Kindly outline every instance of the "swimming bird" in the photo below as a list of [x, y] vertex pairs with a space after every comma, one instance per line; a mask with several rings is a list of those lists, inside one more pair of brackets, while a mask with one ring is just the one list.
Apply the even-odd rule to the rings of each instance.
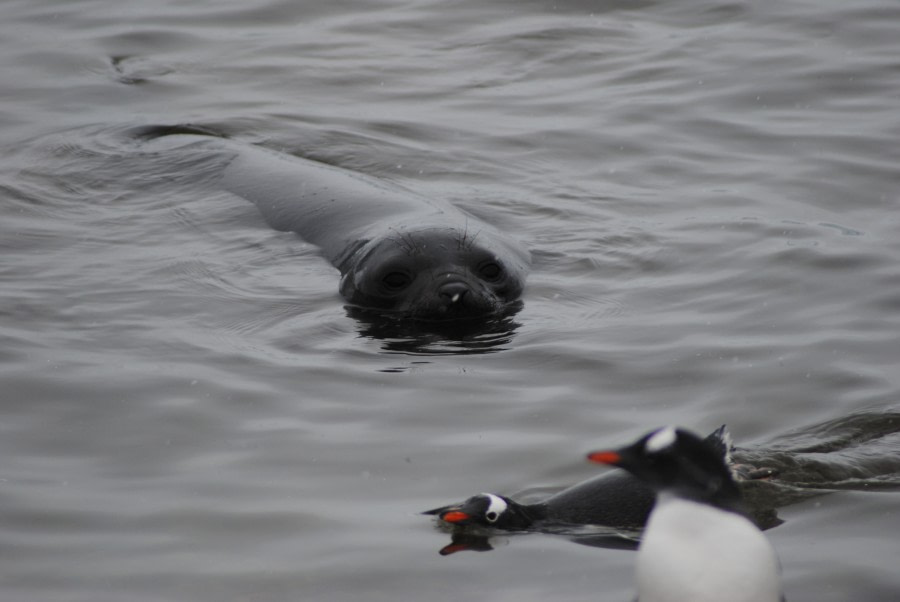
[[[548, 525], [597, 525], [626, 528], [639, 528], [644, 526], [653, 506], [656, 496], [652, 487], [625, 471], [613, 471], [575, 484], [537, 503], [522, 504], [506, 496], [490, 493], [482, 493], [472, 496], [461, 503], [437, 508], [422, 513], [428, 515], [437, 515], [442, 521], [461, 527], [472, 525], [496, 529], [515, 531], [535, 530]], [[730, 462], [730, 437], [724, 425], [706, 437], [708, 446], [715, 451], [722, 463]]]
[[744, 512], [740, 491], [721, 453], [707, 442], [688, 431], [665, 426], [647, 434], [629, 446], [620, 449], [590, 452], [589, 460], [623, 468], [657, 491], [658, 496], [641, 539], [636, 564], [638, 598], [640, 602], [777, 602], [782, 601], [778, 561], [770, 542]]

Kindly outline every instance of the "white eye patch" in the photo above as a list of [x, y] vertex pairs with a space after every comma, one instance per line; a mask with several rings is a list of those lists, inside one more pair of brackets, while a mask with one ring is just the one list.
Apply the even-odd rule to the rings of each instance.
[[490, 501], [489, 505], [485, 512], [485, 518], [490, 522], [494, 522], [508, 509], [508, 504], [503, 499], [496, 495], [488, 493], [483, 493]]
[[658, 452], [671, 446], [676, 440], [676, 430], [672, 427], [664, 427], [652, 435], [645, 443], [645, 450], [650, 453]]

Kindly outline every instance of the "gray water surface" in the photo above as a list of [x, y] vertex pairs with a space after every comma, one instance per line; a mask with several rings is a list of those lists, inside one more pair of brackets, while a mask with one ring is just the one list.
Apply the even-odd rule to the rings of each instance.
[[[706, 432], [726, 422], [738, 443], [766, 456], [788, 450], [791, 485], [832, 491], [779, 508], [782, 524], [768, 531], [782, 562], [788, 601], [886, 601], [900, 599], [900, 438], [896, 425], [900, 386], [900, 5], [893, 1], [791, 0], [779, 3], [471, 0], [302, 0], [138, 2], [9, 0], [0, 8], [0, 599], [22, 601], [441, 600], [631, 600], [633, 553], [579, 545], [564, 537], [537, 534], [496, 538], [493, 552], [438, 555], [450, 538], [419, 512], [481, 491], [514, 492], [563, 486], [598, 473], [581, 459], [587, 450], [626, 442], [660, 424], [675, 423]], [[267, 227], [252, 205], [213, 188], [210, 165], [146, 148], [127, 135], [136, 125], [199, 124], [241, 141], [332, 163], [449, 200], [515, 234], [533, 251], [535, 267], [511, 332], [473, 345], [437, 339], [421, 345], [376, 332], [346, 311], [337, 292], [338, 274], [310, 244]]]

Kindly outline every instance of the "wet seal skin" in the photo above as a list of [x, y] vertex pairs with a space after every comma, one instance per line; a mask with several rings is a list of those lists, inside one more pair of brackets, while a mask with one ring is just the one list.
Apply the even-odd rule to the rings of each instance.
[[222, 155], [221, 187], [254, 203], [272, 228], [293, 232], [320, 248], [322, 253], [341, 273], [339, 292], [353, 306], [421, 321], [439, 321], [484, 318], [502, 314], [520, 299], [530, 265], [530, 253], [509, 235], [441, 200], [428, 198], [394, 184], [338, 167], [223, 138], [206, 129], [189, 126], [147, 126], [132, 132], [142, 139], [165, 138], [191, 150], [216, 152]]

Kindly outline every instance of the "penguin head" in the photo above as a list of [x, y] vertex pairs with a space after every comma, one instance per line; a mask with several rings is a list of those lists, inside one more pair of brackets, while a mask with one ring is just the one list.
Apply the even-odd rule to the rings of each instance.
[[523, 529], [527, 528], [533, 521], [528, 515], [523, 506], [504, 496], [488, 493], [481, 493], [467, 499], [461, 504], [442, 507], [423, 512], [423, 514], [436, 516], [443, 521], [454, 525], [461, 526], [475, 525], [485, 527], [510, 530]]
[[666, 491], [682, 497], [708, 503], [728, 509], [738, 509], [740, 504], [740, 494], [721, 450], [711, 443], [686, 430], [669, 426], [657, 429], [645, 435], [630, 445], [616, 450], [595, 451], [588, 454], [588, 460], [621, 467], [659, 491]]

